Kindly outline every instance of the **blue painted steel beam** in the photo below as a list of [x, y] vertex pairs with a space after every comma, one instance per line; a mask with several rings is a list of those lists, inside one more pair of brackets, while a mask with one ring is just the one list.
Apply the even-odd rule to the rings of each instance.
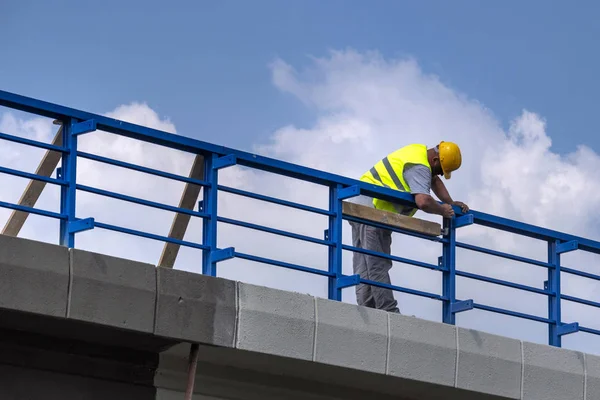
[[232, 219], [224, 217], [217, 217], [217, 221], [220, 222], [246, 228], [260, 231], [272, 234], [317, 244], [331, 246], [333, 245], [333, 242], [319, 239], [304, 235], [294, 233], [264, 226], [242, 221]]
[[309, 206], [277, 198], [259, 194], [246, 191], [235, 188], [227, 187], [229, 186], [218, 185], [218, 190], [229, 193], [258, 200], [276, 204], [309, 212], [316, 213], [322, 215], [331, 216], [335, 215], [333, 213], [327, 210]]
[[67, 185], [67, 182], [61, 179], [57, 179], [43, 176], [31, 173], [24, 172], [22, 171], [4, 167], [0, 167], [0, 173], [2, 173], [28, 179], [42, 181], [48, 183], [64, 186]]
[[191, 210], [185, 209], [164, 204], [117, 193], [84, 185], [79, 184], [75, 186], [79, 190], [91, 193], [124, 201], [149, 207], [163, 210], [178, 213], [204, 218], [208, 217], [207, 213], [198, 212]]
[[326, 277], [334, 277], [335, 275], [327, 271], [317, 269], [280, 261], [258, 256], [251, 255], [245, 253], [235, 252], [235, 257], [237, 258], [246, 260], [285, 268], [298, 271], [305, 272]]
[[49, 150], [55, 151], [63, 153], [67, 153], [68, 151], [66, 148], [33, 140], [7, 134], [0, 132], [0, 139], [12, 142], [44, 149]]
[[92, 132], [96, 130], [96, 124], [95, 120], [91, 119], [93, 120], [89, 120], [73, 124], [72, 128], [71, 129], [71, 134], [74, 135], [79, 135]]
[[588, 278], [600, 281], [600, 275], [597, 275], [577, 270], [561, 266], [561, 272], [563, 272], [582, 277], [587, 278]]
[[542, 267], [547, 268], [553, 268], [553, 265], [547, 262], [532, 259], [498, 251], [485, 248], [465, 243], [460, 242], [456, 242], [456, 247], [462, 248], [494, 256], [511, 260], [525, 263]]
[[548, 261], [555, 266], [548, 270], [547, 288], [555, 294], [548, 297], [548, 318], [554, 322], [548, 325], [548, 343], [552, 346], [561, 347], [561, 336], [559, 333], [558, 328], [561, 324], [561, 287], [560, 280], [561, 276], [560, 271], [560, 255], [558, 248], [560, 241], [548, 241]]
[[355, 195], [359, 192], [356, 187], [344, 188], [340, 184], [330, 187], [329, 192], [329, 210], [333, 215], [328, 218], [328, 228], [327, 235], [333, 244], [328, 251], [328, 270], [333, 276], [328, 283], [328, 298], [332, 300], [342, 301], [342, 289], [338, 280], [342, 279], [342, 224], [343, 220], [342, 211], [342, 199]]
[[342, 276], [338, 278], [337, 279], [337, 289], [341, 289], [354, 286], [360, 284], [360, 275], [356, 274], [355, 275], [347, 276]]
[[558, 336], [562, 336], [578, 332], [579, 330], [579, 324], [577, 323], [571, 323], [569, 324], [563, 324], [558, 326], [557, 329], [557, 334]]
[[432, 293], [416, 290], [394, 285], [384, 283], [365, 279], [360, 279], [360, 283], [367, 284], [373, 286], [385, 288], [404, 293], [437, 300], [448, 300], [443, 296]]
[[203, 254], [202, 272], [204, 275], [217, 276], [216, 263], [211, 258], [211, 253], [217, 250], [217, 221], [218, 214], [217, 210], [218, 198], [218, 169], [213, 168], [214, 162], [219, 158], [217, 154], [213, 154], [204, 158], [205, 166], [204, 172], [206, 180], [210, 186], [204, 188], [203, 193], [203, 202], [205, 211], [208, 215], [208, 218], [203, 219], [203, 238], [202, 242], [208, 249]]
[[213, 251], [210, 256], [212, 264], [213, 263], [217, 263], [221, 261], [223, 261], [234, 258], [235, 256], [235, 249], [232, 247], [228, 247], [230, 248], [221, 249]]
[[453, 305], [456, 301], [456, 251], [456, 229], [454, 225], [456, 219], [450, 219], [444, 218], [444, 226], [446, 233], [445, 237], [448, 241], [443, 244], [441, 260], [440, 261], [441, 265], [444, 269], [442, 276], [442, 292], [445, 299], [442, 305], [442, 322], [454, 325], [456, 322], [455, 312], [453, 312]]
[[600, 337], [600, 330], [579, 326], [579, 332], [582, 332], [590, 334], [599, 335]]
[[506, 315], [534, 321], [549, 324], [555, 323], [553, 320], [524, 313], [516, 312], [496, 307], [494, 307], [477, 303], [474, 303], [473, 306], [476, 309]]
[[0, 201], [0, 207], [37, 215], [59, 219], [67, 219], [67, 214], [57, 213], [53, 212], [21, 205], [16, 204], [8, 202]]
[[90, 230], [94, 228], [94, 218], [87, 218], [83, 219], [80, 219], [72, 221], [69, 222], [67, 228], [69, 233], [73, 233], [72, 234], [85, 231]]
[[164, 242], [172, 243], [187, 247], [204, 250], [208, 250], [208, 247], [202, 244], [170, 238], [166, 236], [162, 236], [128, 228], [118, 226], [95, 221], [94, 224], [95, 228], [104, 229], [131, 235], [159, 241]]
[[570, 301], [576, 303], [593, 307], [600, 308], [600, 303], [576, 297], [563, 294], [561, 296], [562, 300]]
[[166, 172], [121, 161], [112, 159], [89, 153], [77, 151], [77, 156], [83, 158], [107, 164], [119, 167], [125, 168], [152, 175], [158, 176], [164, 178], [202, 186], [208, 186], [208, 182]]
[[524, 285], [519, 284], [507, 281], [497, 279], [476, 274], [460, 271], [456, 271], [456, 275], [459, 276], [490, 283], [512, 288], [538, 294], [545, 295], [554, 295], [550, 290], [546, 290]]
[[450, 311], [455, 314], [458, 313], [466, 311], [471, 310], [474, 308], [474, 303], [472, 299], [467, 300], [454, 302], [450, 304]]
[[76, 220], [76, 175], [77, 158], [76, 154], [77, 146], [77, 138], [72, 131], [76, 121], [71, 118], [67, 118], [63, 123], [63, 128], [62, 132], [63, 138], [62, 144], [70, 151], [62, 156], [61, 173], [62, 177], [67, 184], [61, 187], [60, 208], [60, 212], [67, 215], [67, 219], [60, 222], [60, 235], [59, 240], [60, 244], [69, 248], [74, 248], [75, 244], [75, 232], [69, 231], [69, 225]]
[[345, 250], [364, 254], [378, 257], [402, 263], [416, 266], [432, 270], [441, 271], [445, 270], [443, 266], [436, 265], [418, 261], [397, 256], [387, 254], [366, 249], [356, 247], [348, 245], [342, 245], [342, 249]]

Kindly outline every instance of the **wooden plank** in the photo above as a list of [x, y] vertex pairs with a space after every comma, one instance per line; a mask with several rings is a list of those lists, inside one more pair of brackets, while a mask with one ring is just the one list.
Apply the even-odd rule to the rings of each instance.
[[438, 223], [398, 214], [348, 202], [343, 202], [342, 214], [374, 222], [383, 223], [395, 227], [419, 233], [430, 236], [437, 236], [441, 235], [442, 231], [441, 225]]
[[[34, 207], [47, 183], [45, 182], [31, 179], [18, 202], [20, 206]], [[50, 177], [56, 169], [62, 157], [62, 153], [51, 150], [47, 150], [40, 163], [35, 173], [41, 176]], [[3, 229], [2, 234], [15, 237], [18, 235], [29, 215], [28, 212], [13, 210]], [[52, 142], [53, 145], [62, 146], [62, 124], [56, 134]], [[61, 121], [54, 121], [54, 124], [59, 125]]]
[[[185, 209], [192, 210], [196, 207], [202, 186], [186, 183], [180, 200], [179, 207]], [[190, 220], [191, 216], [187, 214], [176, 213], [174, 217], [168, 237], [179, 240], [183, 240], [186, 231]], [[161, 267], [173, 268], [180, 246], [179, 244], [171, 243], [165, 243], [163, 249], [158, 265]], [[200, 180], [204, 179], [204, 157], [201, 155], [196, 155], [190, 172], [189, 177]]]

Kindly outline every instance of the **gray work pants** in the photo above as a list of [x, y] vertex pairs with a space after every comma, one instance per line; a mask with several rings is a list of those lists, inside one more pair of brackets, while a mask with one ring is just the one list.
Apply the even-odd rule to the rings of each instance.
[[[352, 242], [354, 247], [366, 249], [387, 254], [391, 254], [392, 231], [358, 223], [350, 222], [352, 229]], [[353, 256], [353, 264], [354, 274], [359, 274], [360, 278], [383, 283], [390, 284], [389, 270], [392, 268], [392, 261], [387, 259], [354, 251]], [[356, 286], [356, 293], [358, 305], [399, 313], [393, 291], [390, 289], [364, 284], [360, 284]]]

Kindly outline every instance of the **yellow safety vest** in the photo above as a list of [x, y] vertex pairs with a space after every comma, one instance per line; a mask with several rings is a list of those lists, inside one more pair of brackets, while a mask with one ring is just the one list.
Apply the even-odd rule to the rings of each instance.
[[[431, 170], [428, 160], [427, 153], [427, 146], [422, 144], [413, 144], [404, 147], [390, 154], [379, 162], [372, 168], [361, 176], [361, 181], [405, 192], [410, 192], [410, 187], [405, 181], [403, 176], [404, 166], [408, 163], [425, 165]], [[374, 198], [373, 203], [375, 208], [382, 210], [399, 213], [405, 215], [412, 216], [417, 212], [418, 208], [411, 208], [403, 207], [387, 201]], [[398, 210], [397, 206], [405, 209], [403, 210]]]

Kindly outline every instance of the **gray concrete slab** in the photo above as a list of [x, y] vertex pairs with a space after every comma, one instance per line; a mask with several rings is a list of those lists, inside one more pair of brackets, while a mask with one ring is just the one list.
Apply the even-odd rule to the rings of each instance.
[[584, 359], [582, 353], [545, 345], [523, 342], [524, 367], [523, 374], [523, 400], [578, 400], [583, 399], [584, 381]]
[[315, 355], [315, 361], [344, 367], [385, 374], [387, 361], [388, 339], [388, 320], [387, 312], [329, 300], [317, 298], [317, 321]]
[[456, 387], [501, 396], [513, 399], [520, 399], [521, 393], [522, 361], [521, 341], [474, 330], [458, 328], [458, 369]]
[[66, 317], [67, 299], [69, 280], [68, 250], [64, 247], [49, 244], [30, 240], [0, 235], [0, 308], [40, 314], [56, 317]]
[[390, 342], [388, 360], [388, 373], [389, 375], [454, 387], [456, 374], [456, 327], [412, 317], [395, 314], [389, 314]]
[[247, 284], [238, 283], [238, 328], [236, 348], [306, 360], [313, 360], [315, 332], [315, 299], [306, 295]]
[[600, 399], [600, 356], [585, 354], [586, 362], [586, 395], [585, 400], [595, 400]]
[[152, 333], [154, 329], [154, 320], [156, 293], [156, 268], [152, 265], [80, 250], [72, 249], [70, 258], [71, 272], [71, 281], [67, 316], [72, 319], [137, 331]]
[[211, 344], [221, 346], [233, 347], [236, 329], [237, 317], [236, 283], [232, 281], [169, 268], [157, 267], [157, 305], [154, 331], [156, 335], [193, 342]]

